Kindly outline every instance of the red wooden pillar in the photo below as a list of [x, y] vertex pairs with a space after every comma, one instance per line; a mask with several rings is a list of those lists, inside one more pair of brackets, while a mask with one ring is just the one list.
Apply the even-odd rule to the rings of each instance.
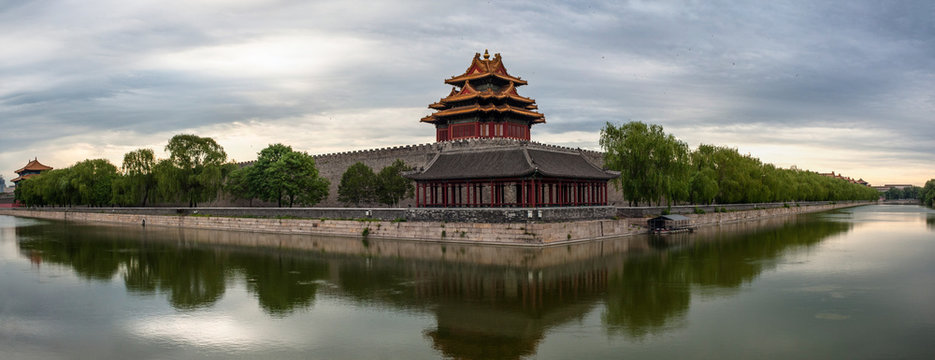
[[549, 185], [548, 183], [549, 191], [549, 202], [551, 206], [554, 206], [555, 204], [554, 188], [554, 184], [550, 183]]
[[588, 191], [588, 197], [589, 197], [587, 201], [590, 206], [594, 203], [594, 195], [593, 191], [594, 191], [593, 183], [594, 182], [590, 181], [587, 183]]
[[533, 205], [534, 207], [538, 207], [541, 202], [540, 198], [541, 192], [540, 190], [541, 186], [541, 181], [533, 180]]
[[520, 207], [523, 205], [524, 199], [523, 200], [525, 181], [521, 180], [518, 185], [520, 186], [516, 187], [518, 191], [516, 195], [516, 203], [515, 205]]
[[490, 203], [491, 207], [494, 207], [495, 205], [494, 198], [495, 200], [494, 191], [494, 186], [492, 180], [489, 184], [490, 188], [490, 192], [491, 196], [490, 199]]
[[559, 181], [557, 185], [557, 191], [558, 205], [563, 206], [564, 206], [565, 203], [564, 198], [565, 193], [564, 189], [564, 185], [562, 181]]

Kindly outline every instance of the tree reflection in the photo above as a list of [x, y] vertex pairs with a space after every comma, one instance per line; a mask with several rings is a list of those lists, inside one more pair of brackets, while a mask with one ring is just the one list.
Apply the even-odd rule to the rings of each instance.
[[291, 313], [296, 309], [306, 308], [312, 305], [318, 288], [318, 281], [327, 277], [328, 272], [327, 263], [298, 258], [272, 255], [268, 256], [259, 256], [247, 253], [237, 253], [231, 256], [232, 267], [243, 272], [247, 280], [247, 289], [256, 296], [261, 306], [267, 313], [281, 318]]
[[[175, 309], [189, 310], [213, 306], [223, 296], [229, 283], [240, 280], [269, 316], [284, 317], [313, 305], [320, 290], [363, 304], [432, 313], [438, 325], [422, 332], [433, 348], [445, 356], [460, 359], [515, 359], [533, 355], [548, 330], [580, 320], [603, 303], [602, 323], [610, 334], [639, 338], [680, 326], [690, 307], [693, 293], [713, 289], [723, 297], [755, 279], [789, 249], [816, 244], [826, 237], [849, 230], [851, 223], [813, 220], [793, 221], [746, 231], [712, 228], [697, 233], [659, 238], [637, 237], [544, 249], [531, 253], [529, 249], [466, 247], [457, 251], [465, 259], [484, 259], [487, 263], [451, 261], [453, 252], [438, 251], [438, 245], [405, 243], [394, 248], [390, 242], [375, 241], [364, 249], [353, 239], [337, 239], [327, 245], [346, 250], [344, 254], [209, 245], [213, 242], [299, 243], [295, 238], [261, 238], [259, 234], [146, 229], [130, 227], [62, 225], [58, 224], [17, 228], [21, 253], [28, 257], [41, 257], [41, 261], [69, 266], [82, 278], [107, 281], [121, 275], [128, 291], [141, 296], [164, 294]], [[546, 258], [560, 260], [543, 266], [536, 262]], [[321, 287], [324, 280], [336, 284], [337, 288]], [[504, 257], [500, 266], [492, 257]], [[525, 259], [517, 266], [516, 258]]]
[[[689, 307], [692, 292], [698, 287], [709, 288], [735, 289], [759, 276], [762, 272], [775, 266], [774, 260], [790, 248], [813, 245], [832, 235], [847, 231], [851, 228], [851, 223], [837, 222], [803, 221], [789, 223], [781, 227], [761, 230], [751, 234], [739, 234], [731, 232], [716, 232], [708, 236], [702, 235], [692, 239], [692, 243], [686, 247], [672, 251], [663, 251], [625, 259], [622, 270], [612, 274], [607, 285], [606, 310], [602, 317], [611, 333], [621, 332], [635, 338], [663, 331], [680, 324]], [[672, 237], [676, 242], [679, 237]]]

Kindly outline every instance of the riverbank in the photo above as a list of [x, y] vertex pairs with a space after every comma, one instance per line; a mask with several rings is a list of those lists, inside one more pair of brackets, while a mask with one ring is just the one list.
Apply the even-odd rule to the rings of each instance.
[[[270, 233], [337, 236], [359, 238], [383, 238], [463, 243], [521, 245], [541, 246], [646, 233], [645, 218], [629, 218], [594, 220], [580, 220], [561, 222], [539, 222], [535, 221], [499, 223], [427, 221], [394, 221], [363, 219], [355, 220], [271, 218], [264, 218], [188, 215], [162, 215], [122, 213], [120, 208], [108, 209], [0, 209], [0, 215], [7, 215], [65, 221], [125, 224], [137, 224], [141, 226], [151, 226]], [[688, 214], [696, 226], [707, 226], [796, 214], [826, 211], [833, 209], [871, 204], [873, 202], [855, 202], [849, 203], [792, 206], [788, 207], [702, 214]]]

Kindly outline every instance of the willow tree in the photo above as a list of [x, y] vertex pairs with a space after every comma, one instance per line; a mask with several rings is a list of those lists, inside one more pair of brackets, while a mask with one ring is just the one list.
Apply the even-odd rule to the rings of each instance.
[[165, 149], [170, 155], [169, 159], [157, 163], [155, 167], [155, 174], [160, 192], [170, 200], [179, 200], [188, 202], [189, 206], [194, 207], [200, 202], [209, 201], [215, 199], [222, 184], [222, 180], [230, 168], [226, 163], [227, 156], [223, 148], [211, 138], [187, 134], [179, 134], [170, 139]]
[[151, 200], [156, 184], [156, 180], [154, 170], [156, 163], [154, 153], [152, 149], [140, 149], [125, 153], [121, 170], [123, 175], [114, 182], [114, 202], [123, 205], [135, 205], [146, 206], [147, 202]]
[[929, 179], [925, 184], [922, 191], [922, 201], [928, 206], [932, 207], [935, 203], [935, 179]]
[[91, 159], [79, 162], [72, 166], [70, 180], [72, 188], [76, 189], [78, 197], [76, 203], [92, 206], [101, 206], [111, 204], [112, 194], [112, 184], [117, 175], [117, 168], [105, 159]]
[[641, 122], [629, 122], [618, 127], [608, 122], [601, 132], [600, 145], [605, 150], [604, 167], [621, 172], [621, 176], [615, 179], [614, 183], [631, 205], [665, 201], [670, 204], [674, 201], [687, 200], [690, 194], [689, 171], [689, 149], [687, 144], [664, 132], [660, 125], [648, 125]]

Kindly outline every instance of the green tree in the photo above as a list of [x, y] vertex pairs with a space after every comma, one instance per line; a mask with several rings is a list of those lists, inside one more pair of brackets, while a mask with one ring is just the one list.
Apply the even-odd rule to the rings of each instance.
[[927, 181], [922, 189], [922, 195], [921, 199], [926, 205], [930, 207], [935, 206], [935, 179], [931, 179]]
[[338, 200], [346, 204], [353, 204], [356, 206], [363, 204], [372, 203], [376, 198], [376, 176], [370, 167], [360, 162], [357, 162], [348, 168], [342, 176], [338, 191]]
[[195, 207], [200, 202], [209, 201], [215, 199], [227, 172], [231, 171], [231, 167], [225, 165], [227, 156], [223, 148], [211, 138], [185, 134], [179, 134], [170, 139], [165, 149], [170, 153], [169, 161], [157, 163], [155, 167], [155, 177], [163, 195], [169, 199], [187, 201], [190, 207]]
[[694, 172], [691, 179], [691, 202], [703, 204], [711, 204], [714, 200], [718, 193], [718, 185], [715, 179], [715, 171], [711, 168], [706, 167]]
[[252, 165], [237, 171], [232, 178], [233, 190], [240, 192], [239, 197], [254, 196], [266, 201], [276, 201], [279, 207], [286, 203], [291, 207], [295, 204], [308, 205], [314, 205], [327, 196], [329, 184], [328, 180], [319, 176], [313, 157], [304, 152], [294, 151], [291, 147], [281, 144], [272, 144], [259, 152], [257, 161]]
[[235, 198], [249, 200], [252, 207], [252, 200], [259, 196], [254, 190], [249, 181], [249, 177], [252, 165], [248, 165], [248, 166], [235, 169], [228, 176], [224, 186], [224, 191]]
[[145, 206], [152, 197], [156, 184], [154, 170], [156, 162], [154, 153], [152, 149], [138, 149], [125, 154], [123, 159], [122, 170], [123, 175], [115, 185], [115, 202], [127, 205], [134, 204]]
[[394, 163], [389, 166], [383, 168], [376, 176], [376, 193], [379, 202], [386, 205], [395, 206], [403, 199], [414, 197], [414, 187], [411, 180], [402, 176], [402, 172], [412, 169], [401, 160], [397, 159]]
[[71, 183], [71, 187], [77, 191], [78, 198], [76, 203], [92, 206], [100, 206], [111, 204], [112, 196], [112, 184], [117, 175], [117, 168], [105, 159], [93, 159], [79, 162], [71, 167], [71, 176], [69, 180]]
[[611, 169], [620, 171], [621, 175], [614, 182], [631, 205], [647, 202], [660, 202], [664, 199], [667, 203], [688, 199], [690, 193], [689, 172], [690, 167], [688, 145], [669, 134], [665, 134], [662, 127], [658, 125], [648, 125], [641, 122], [629, 122], [618, 127], [608, 122], [601, 132], [600, 144], [605, 151], [605, 166]]
[[901, 189], [893, 187], [891, 187], [885, 192], [884, 193], [884, 197], [888, 200], [894, 200], [899, 199], [902, 197], [903, 193]]

